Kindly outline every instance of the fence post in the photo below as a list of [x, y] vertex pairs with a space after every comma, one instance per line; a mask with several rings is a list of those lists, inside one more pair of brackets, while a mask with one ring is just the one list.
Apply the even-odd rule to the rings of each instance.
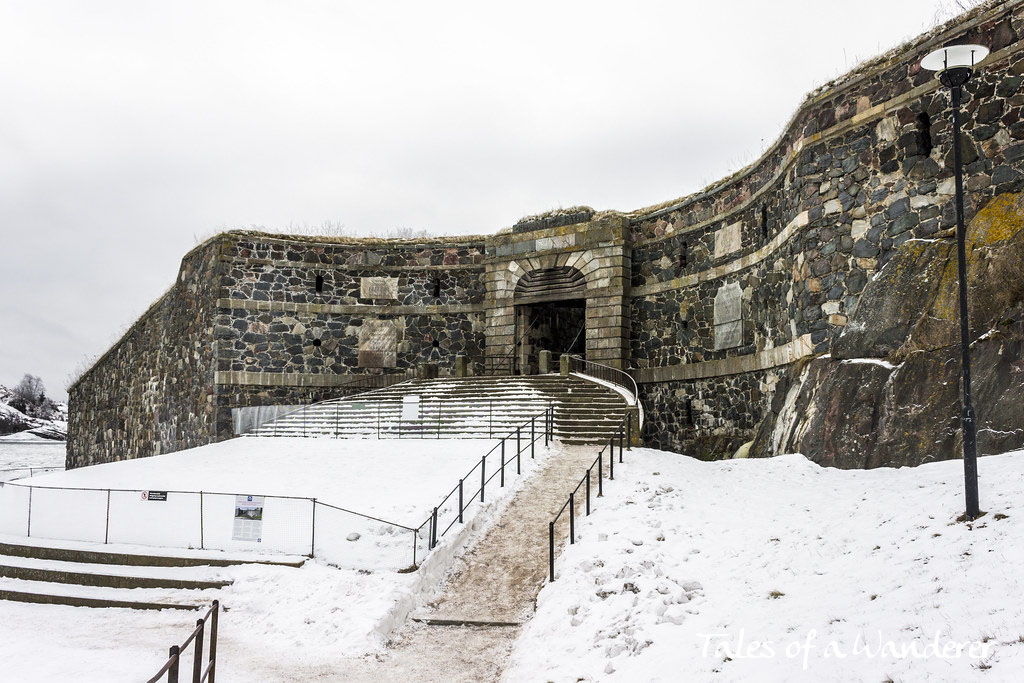
[[111, 490], [109, 489], [107, 490], [106, 511], [105, 534], [104, 542], [106, 545], [109, 541], [109, 531], [110, 509]]
[[619, 462], [622, 463], [623, 461], [623, 447], [624, 431], [622, 426], [620, 424], [618, 437], [619, 439]]
[[500, 452], [501, 456], [500, 477], [500, 486], [503, 487], [505, 486], [505, 440], [503, 437], [501, 440], [501, 447]]
[[588, 517], [591, 513], [591, 480], [592, 468], [588, 468], [586, 476], [586, 514]]
[[535, 459], [535, 416], [531, 418], [531, 430], [530, 435], [531, 439], [530, 441], [531, 447], [531, 459]]
[[169, 658], [173, 659], [168, 671], [168, 683], [178, 683], [179, 661], [180, 649], [178, 645], [172, 645], [169, 649]]
[[208, 679], [208, 683], [215, 683], [216, 665], [217, 636], [218, 630], [219, 606], [219, 600], [214, 600], [211, 618], [210, 640], [209, 655], [210, 667]]
[[631, 446], [632, 438], [631, 434], [632, 428], [632, 414], [628, 412], [627, 417], [626, 433], [627, 433], [626, 443], [629, 450], [632, 450], [632, 444]]
[[520, 455], [521, 451], [520, 438], [520, 427], [517, 427], [516, 432], [517, 453], [516, 454], [516, 474], [519, 475], [521, 474], [521, 460]]
[[574, 492], [571, 492], [569, 498], [569, 523], [570, 531], [569, 538], [570, 544], [574, 544], [574, 523], [575, 519], [574, 502]]
[[203, 619], [199, 619], [196, 624], [197, 632], [193, 645], [194, 649], [193, 674], [193, 683], [200, 683], [202, 676], [203, 645], [205, 622]]
[[481, 479], [480, 502], [484, 504], [485, 496], [486, 474], [485, 470], [486, 468], [486, 455], [483, 455], [481, 462]]
[[544, 414], [544, 431], [545, 447], [546, 449], [549, 443], [548, 436], [548, 419], [549, 411], [546, 407]]
[[315, 552], [315, 528], [316, 508], [317, 500], [315, 497], [311, 499], [312, 505], [311, 537], [311, 549], [309, 557], [313, 559]]
[[554, 564], [554, 530], [555, 522], [549, 522], [549, 576], [552, 583], [555, 579]]
[[438, 511], [437, 507], [434, 507], [432, 512], [431, 523], [431, 542], [430, 549], [436, 548], [437, 540], [437, 525]]
[[200, 545], [201, 549], [204, 549], [204, 496], [203, 491], [200, 491], [200, 541]]
[[458, 498], [459, 504], [459, 508], [458, 521], [460, 524], [463, 523], [463, 512], [464, 508], [463, 503], [463, 479], [460, 479], [458, 488], [459, 494]]
[[609, 441], [609, 479], [614, 481], [614, 437], [611, 437]]

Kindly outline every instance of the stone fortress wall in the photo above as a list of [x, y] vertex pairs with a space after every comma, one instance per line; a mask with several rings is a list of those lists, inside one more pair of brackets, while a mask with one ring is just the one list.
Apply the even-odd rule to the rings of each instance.
[[[867, 283], [908, 240], [937, 238], [954, 225], [948, 94], [918, 64], [924, 53], [954, 41], [988, 45], [993, 52], [967, 88], [964, 122], [968, 220], [995, 195], [1022, 189], [1024, 166], [1024, 56], [1017, 38], [1024, 34], [1022, 0], [988, 4], [865, 65], [808, 96], [776, 143], [754, 164], [697, 195], [630, 213], [583, 211], [524, 219], [511, 230], [486, 237], [397, 241], [304, 239], [251, 233], [226, 233], [187, 256], [216, 251], [217, 257], [205, 271], [189, 270], [197, 301], [194, 318], [180, 328], [161, 311], [181, 306], [183, 279], [72, 389], [69, 464], [151, 454], [172, 446], [230, 436], [230, 406], [324, 398], [353, 373], [434, 362], [449, 373], [456, 355], [467, 356], [474, 373], [514, 352], [528, 369], [529, 339], [520, 347], [528, 322], [521, 312], [562, 299], [582, 300], [586, 318], [585, 343], [587, 358], [633, 372], [649, 419], [643, 436], [650, 445], [715, 458], [750, 440], [771, 402], [778, 380], [799, 360], [824, 353], [845, 329]], [[122, 407], [139, 399], [153, 406], [162, 400], [166, 369], [181, 368], [196, 380], [188, 395], [165, 400], [175, 407], [133, 413], [121, 423], [100, 407], [105, 386], [133, 386]], [[142, 339], [164, 341], [193, 355], [140, 347]], [[206, 419], [190, 417], [201, 403]]]

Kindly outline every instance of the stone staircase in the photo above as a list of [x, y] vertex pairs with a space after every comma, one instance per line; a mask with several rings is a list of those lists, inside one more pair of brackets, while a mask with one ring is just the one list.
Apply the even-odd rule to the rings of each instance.
[[[326, 401], [299, 409], [264, 424], [249, 433], [258, 436], [298, 436], [328, 438], [499, 438], [553, 406], [555, 438], [569, 444], [593, 444], [605, 442], [615, 433], [628, 405], [621, 395], [605, 386], [573, 376], [541, 375], [516, 377], [445, 378], [430, 380], [412, 380], [350, 398]], [[419, 403], [410, 408], [402, 408], [408, 397], [419, 396]], [[538, 432], [543, 429], [543, 417], [538, 417], [535, 425]]]
[[206, 606], [217, 597], [216, 591], [232, 583], [223, 576], [223, 567], [254, 563], [293, 567], [301, 566], [305, 558], [255, 559], [223, 553], [180, 550], [176, 555], [142, 554], [135, 549], [130, 552], [120, 552], [91, 544], [51, 542], [45, 546], [27, 540], [22, 542], [0, 541], [0, 600], [86, 607], [110, 607], [140, 609], [196, 609]]

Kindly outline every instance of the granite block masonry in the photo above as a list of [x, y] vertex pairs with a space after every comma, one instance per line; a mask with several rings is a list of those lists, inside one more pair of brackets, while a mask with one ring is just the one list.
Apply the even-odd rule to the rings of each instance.
[[[268, 404], [296, 404], [344, 394], [347, 381], [362, 374], [405, 371], [432, 362], [442, 374], [460, 374], [538, 372], [543, 351], [574, 354], [633, 373], [647, 416], [645, 442], [705, 458], [723, 457], [754, 437], [761, 423], [778, 423], [776, 388], [795, 386], [808, 360], [829, 353], [851, 324], [869, 282], [899, 254], [924, 240], [945, 240], [954, 220], [948, 95], [917, 63], [930, 49], [955, 41], [988, 45], [992, 53], [967, 87], [964, 117], [967, 220], [994, 202], [1024, 188], [1024, 52], [1018, 40], [1024, 30], [1022, 0], [983, 5], [811, 93], [765, 155], [743, 170], [696, 194], [626, 213], [578, 207], [530, 216], [509, 229], [485, 236], [398, 240], [308, 238], [237, 231], [215, 236], [184, 257], [176, 284], [71, 388], [68, 467], [165, 452], [231, 437], [231, 408]], [[845, 369], [812, 374], [825, 382], [851, 374]], [[830, 451], [833, 462], [871, 465]], [[1007, 343], [994, 365], [1020, 352]], [[827, 441], [828, 420], [815, 427]], [[899, 454], [876, 461], [900, 463]]]

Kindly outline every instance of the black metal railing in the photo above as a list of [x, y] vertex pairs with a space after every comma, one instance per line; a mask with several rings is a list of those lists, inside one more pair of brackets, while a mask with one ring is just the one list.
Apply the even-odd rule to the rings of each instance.
[[549, 524], [549, 581], [555, 581], [555, 547], [556, 525], [563, 514], [568, 513], [568, 537], [570, 545], [575, 543], [575, 526], [576, 506], [581, 487], [583, 490], [584, 510], [587, 517], [592, 513], [592, 481], [596, 481], [596, 497], [602, 497], [605, 477], [605, 455], [607, 451], [607, 478], [613, 481], [616, 455], [616, 440], [618, 444], [618, 462], [622, 465], [624, 448], [631, 450], [632, 428], [632, 414], [627, 411], [616, 432], [602, 448], [582, 479], [570, 493], [569, 497]]
[[[180, 658], [189, 645], [193, 645], [193, 664], [192, 683], [215, 682], [216, 668], [218, 623], [219, 613], [219, 601], [215, 599], [204, 617], [197, 620], [195, 628], [188, 638], [180, 645], [172, 645], [169, 649], [169, 657], [160, 670], [146, 683], [158, 683], [166, 673], [167, 683], [178, 683]], [[207, 627], [209, 622], [209, 640], [208, 657], [204, 668], [204, 639]]]
[[[463, 523], [465, 510], [477, 499], [482, 504], [486, 499], [486, 485], [497, 477], [501, 488], [505, 487], [507, 476], [511, 477], [513, 463], [516, 476], [521, 475], [523, 454], [528, 451], [530, 459], [535, 459], [537, 441], [542, 439], [546, 448], [554, 438], [554, 408], [553, 403], [542, 412], [528, 418], [500, 439], [458, 482], [432, 511], [431, 515], [424, 523], [428, 528], [429, 537], [428, 548], [432, 550], [440, 539], [457, 523]], [[488, 458], [498, 451], [498, 459], [489, 477], [487, 468]], [[446, 512], [451, 515], [451, 521], [439, 532]], [[479, 487], [467, 490], [466, 481], [479, 481]]]

